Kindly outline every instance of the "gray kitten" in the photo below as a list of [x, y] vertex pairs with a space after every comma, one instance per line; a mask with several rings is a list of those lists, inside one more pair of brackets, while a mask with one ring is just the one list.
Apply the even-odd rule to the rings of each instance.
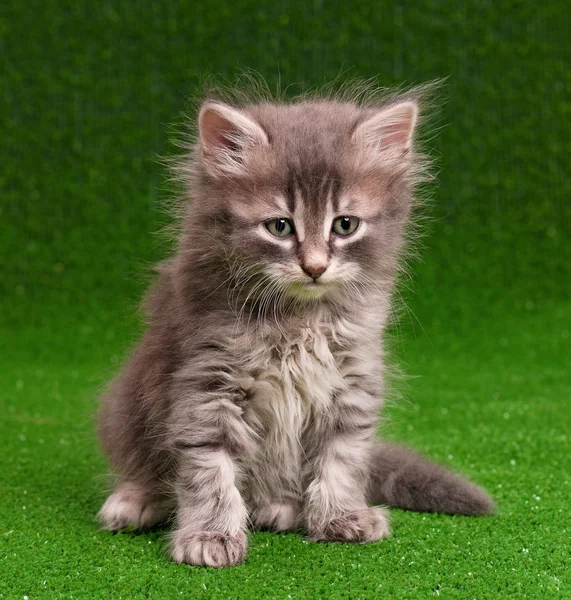
[[239, 564], [246, 556], [248, 526], [281, 531], [303, 528], [314, 541], [374, 542], [390, 535], [387, 514], [380, 503], [409, 509], [474, 515], [492, 513], [493, 503], [483, 490], [408, 450], [374, 441], [383, 397], [383, 334], [417, 182], [426, 178], [426, 164], [414, 141], [421, 96], [418, 90], [400, 95], [377, 94], [305, 97], [288, 103], [262, 98], [226, 102], [209, 98], [199, 107], [197, 140], [179, 170], [188, 185], [177, 253], [160, 267], [160, 274], [147, 299], [148, 328], [127, 364], [103, 399], [98, 423], [102, 443], [121, 480], [98, 514], [104, 529], [147, 528], [174, 516], [171, 550], [175, 562], [218, 567]]

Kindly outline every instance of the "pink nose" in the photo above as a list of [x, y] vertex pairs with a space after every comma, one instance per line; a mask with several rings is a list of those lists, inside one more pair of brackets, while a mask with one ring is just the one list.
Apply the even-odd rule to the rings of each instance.
[[303, 271], [315, 280], [317, 280], [327, 269], [327, 265], [321, 264], [317, 264], [307, 263], [302, 266]]

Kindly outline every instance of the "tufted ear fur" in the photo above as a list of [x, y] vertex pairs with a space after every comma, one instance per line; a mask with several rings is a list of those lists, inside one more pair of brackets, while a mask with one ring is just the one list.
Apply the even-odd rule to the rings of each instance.
[[412, 140], [418, 114], [417, 104], [408, 100], [381, 110], [358, 125], [354, 133], [353, 137], [356, 142], [369, 148], [373, 149], [381, 154], [394, 159], [406, 159], [412, 144]]
[[204, 164], [211, 175], [216, 176], [240, 175], [245, 173], [245, 164], [249, 150], [258, 145], [265, 145], [269, 143], [266, 133], [256, 122], [239, 110], [218, 102], [206, 102], [200, 112], [198, 121], [202, 158]]

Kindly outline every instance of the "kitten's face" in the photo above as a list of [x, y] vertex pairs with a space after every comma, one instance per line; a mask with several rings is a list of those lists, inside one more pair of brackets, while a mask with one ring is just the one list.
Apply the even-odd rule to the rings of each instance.
[[216, 201], [211, 210], [222, 215], [226, 224], [225, 249], [235, 259], [234, 268], [239, 273], [256, 273], [254, 294], [261, 295], [268, 291], [307, 301], [315, 301], [341, 292], [358, 294], [367, 289], [382, 290], [390, 284], [408, 210], [406, 199], [406, 173], [409, 147], [416, 114], [416, 106], [408, 102], [374, 112], [364, 112], [351, 105], [327, 103], [287, 106], [258, 106], [239, 112], [223, 105], [207, 105], [201, 113], [200, 128], [208, 184]]
[[265, 190], [255, 203], [248, 205], [231, 203], [234, 227], [228, 241], [239, 253], [244, 263], [258, 265], [271, 282], [286, 294], [303, 299], [317, 299], [340, 288], [354, 286], [371, 280], [377, 270], [374, 266], [382, 260], [382, 207], [364, 197], [360, 197], [349, 188], [342, 190], [335, 179], [324, 181], [318, 189], [302, 185], [286, 184], [284, 189]]

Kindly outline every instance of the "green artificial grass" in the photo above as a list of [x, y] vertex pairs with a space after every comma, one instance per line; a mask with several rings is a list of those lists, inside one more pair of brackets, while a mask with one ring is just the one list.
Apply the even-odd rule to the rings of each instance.
[[[96, 451], [89, 415], [93, 407], [94, 377], [104, 370], [103, 365], [15, 365], [3, 370], [0, 385], [8, 401], [1, 429], [6, 458], [3, 468], [0, 595], [6, 598], [80, 597], [225, 598], [289, 597], [422, 598], [438, 595], [451, 598], [568, 597], [569, 525], [568, 430], [562, 414], [569, 391], [569, 375], [561, 361], [571, 306], [554, 313], [549, 326], [539, 314], [516, 320], [502, 328], [500, 338], [475, 340], [430, 329], [425, 336], [405, 341], [408, 370], [420, 377], [408, 383], [407, 402], [391, 410], [390, 434], [469, 474], [491, 491], [500, 506], [497, 517], [474, 518], [428, 515], [392, 510], [393, 538], [373, 545], [315, 544], [293, 534], [253, 533], [246, 564], [220, 572], [171, 564], [165, 553], [165, 532], [112, 534], [98, 530], [93, 518], [104, 496], [106, 465]], [[544, 350], [537, 354], [531, 344]]]
[[[5, 2], [0, 8], [0, 132], [0, 598], [314, 598], [570, 598], [569, 435], [571, 300], [571, 183], [567, 175], [571, 144], [569, 9], [567, 3], [419, 1], [413, 4], [365, 2], [264, 3], [217, 0], [210, 2]], [[440, 174], [420, 262], [413, 263], [414, 292], [402, 287], [408, 307], [391, 336], [392, 354], [409, 377], [396, 385], [401, 398], [390, 407], [383, 435], [406, 442], [483, 484], [498, 501], [496, 517], [471, 518], [392, 511], [393, 538], [374, 545], [314, 544], [295, 534], [252, 533], [246, 564], [223, 571], [174, 565], [165, 553], [165, 531], [113, 534], [99, 531], [93, 518], [105, 496], [108, 468], [98, 448], [92, 421], [97, 394], [142, 329], [134, 308], [148, 280], [148, 265], [169, 253], [169, 246], [153, 235], [168, 221], [159, 208], [168, 197], [164, 172], [154, 157], [173, 153], [169, 131], [205, 71], [229, 75], [239, 67], [255, 68], [270, 81], [320, 83], [353, 66], [352, 75], [376, 76], [383, 86], [448, 76], [440, 118], [443, 127], [431, 144], [439, 160]]]

